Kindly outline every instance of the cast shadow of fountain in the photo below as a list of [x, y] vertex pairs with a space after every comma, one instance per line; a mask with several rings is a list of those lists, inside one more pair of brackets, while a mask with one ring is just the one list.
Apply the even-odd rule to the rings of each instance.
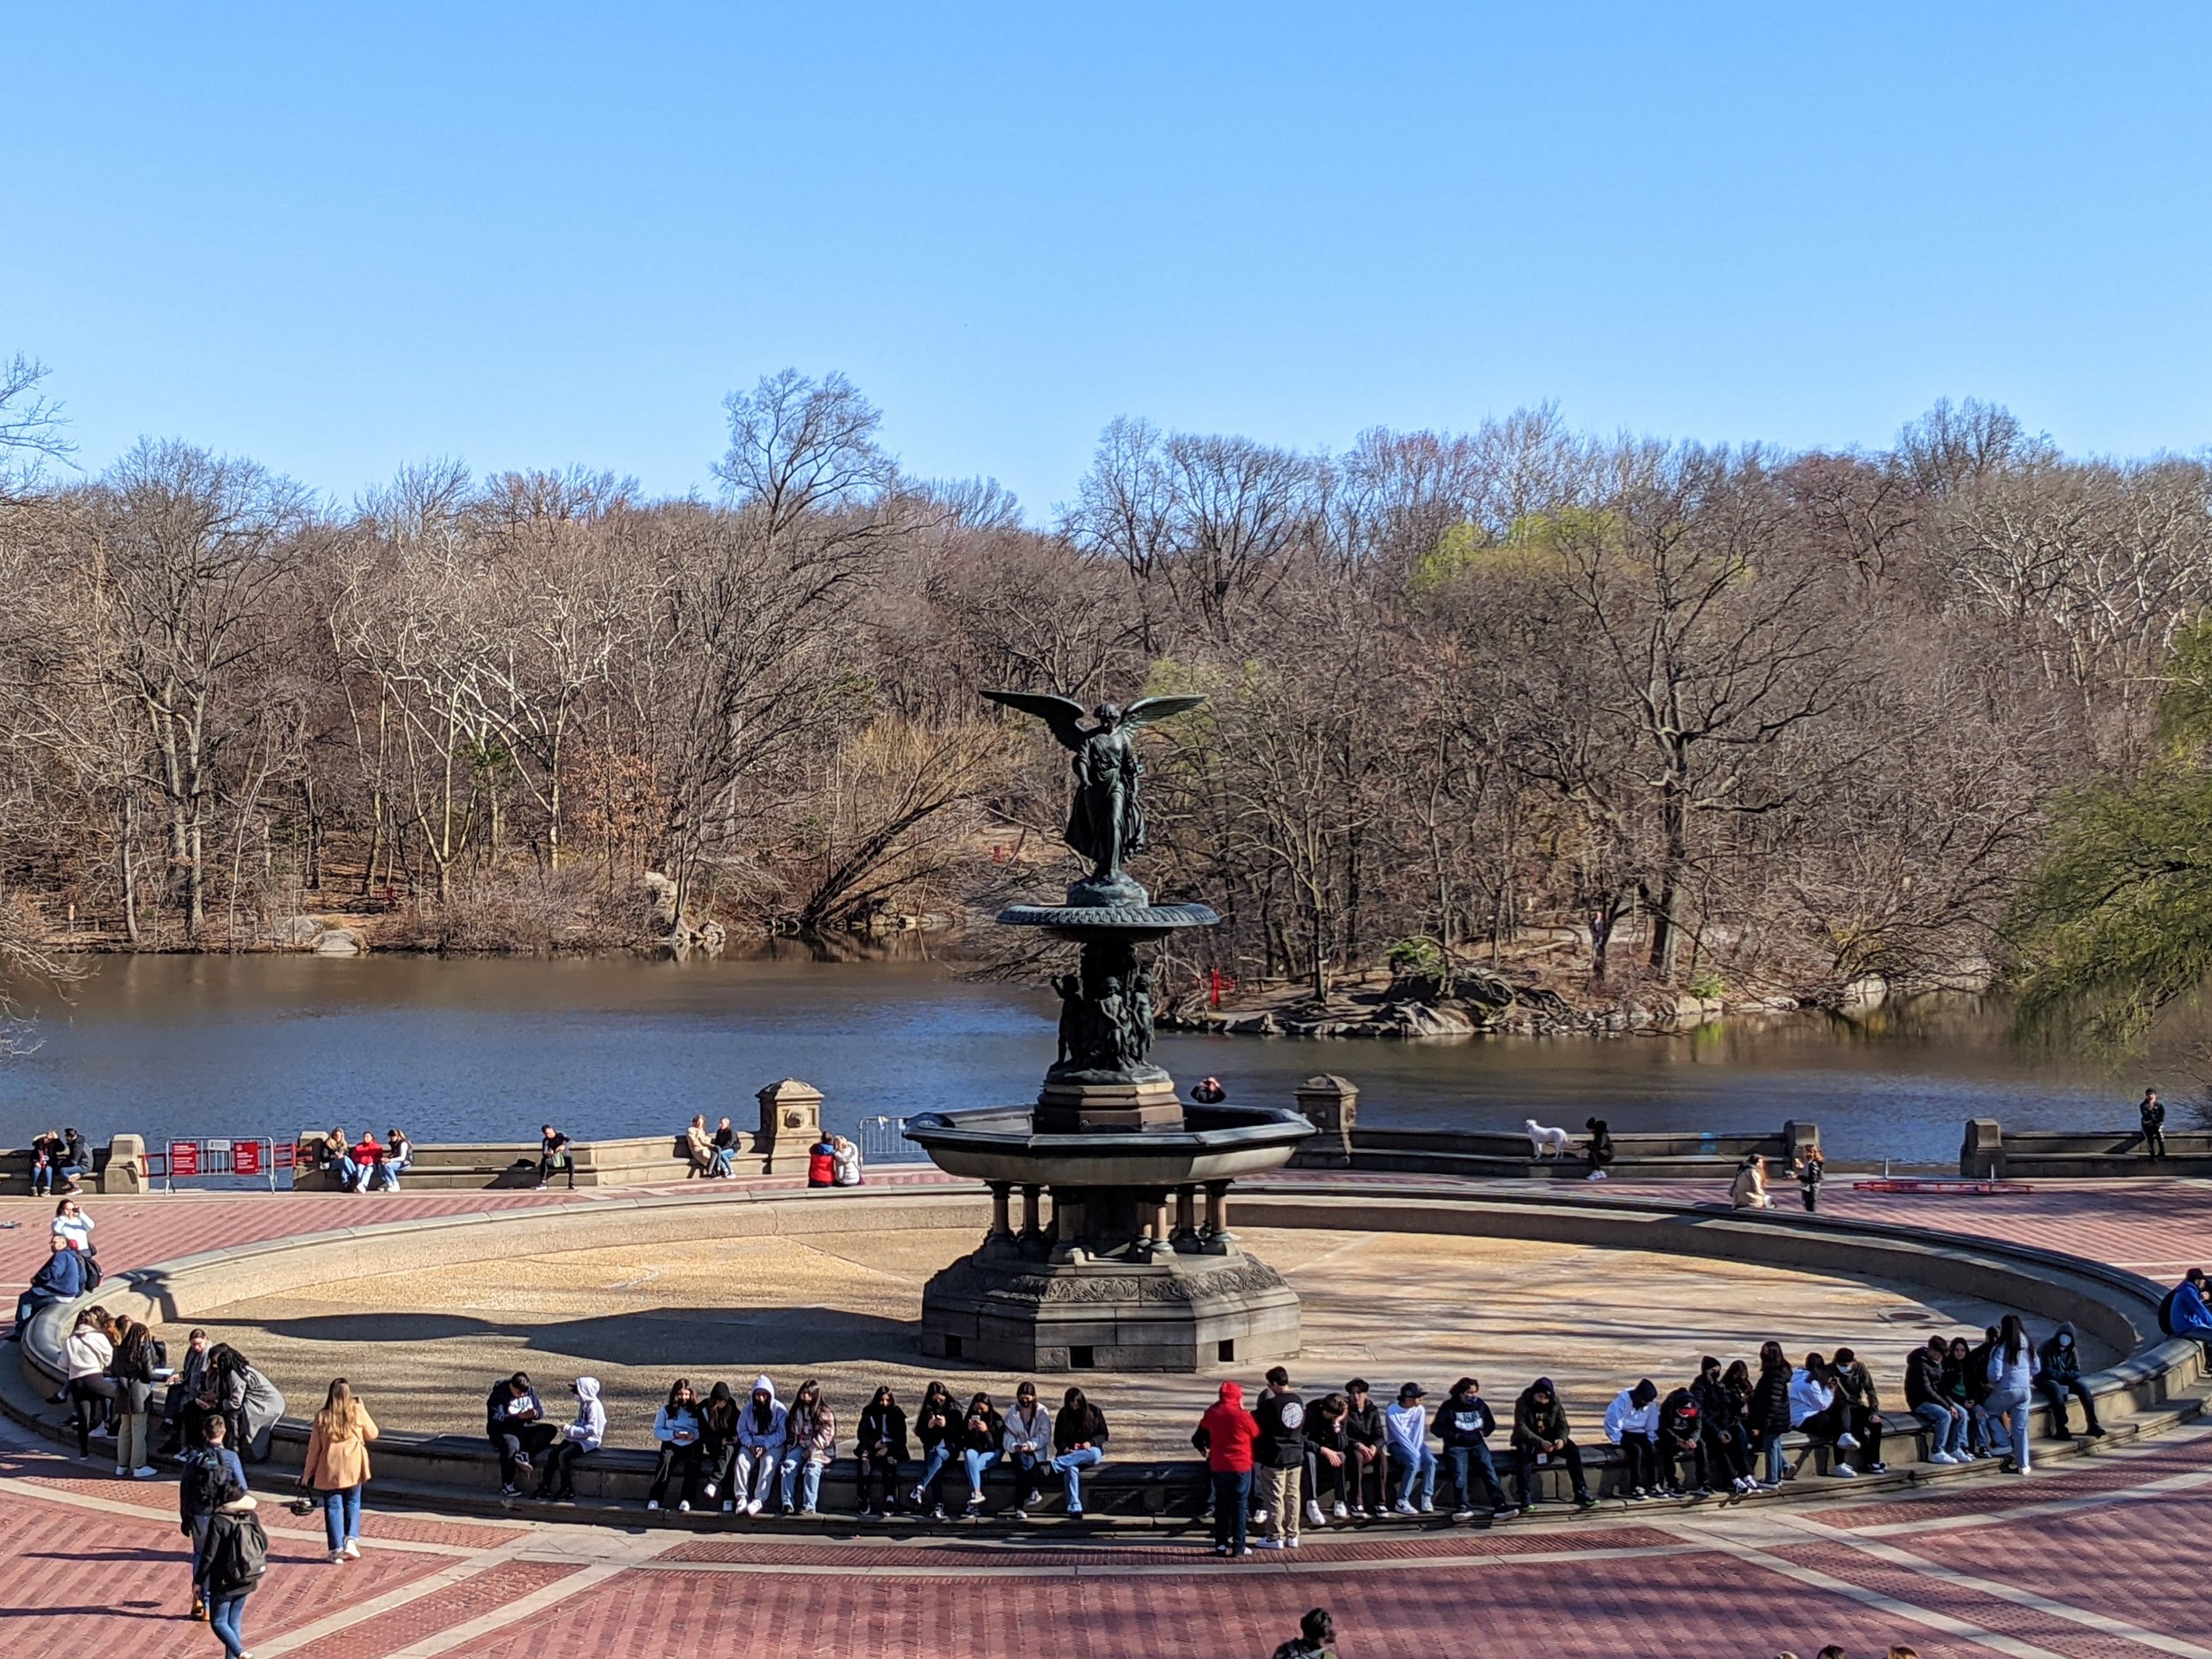
[[806, 1306], [664, 1308], [565, 1320], [503, 1321], [462, 1313], [413, 1311], [318, 1315], [289, 1318], [226, 1317], [221, 1337], [252, 1356], [252, 1333], [351, 1349], [381, 1344], [411, 1346], [488, 1337], [509, 1339], [532, 1352], [590, 1364], [681, 1369], [711, 1362], [733, 1350], [742, 1351], [748, 1363], [768, 1369], [874, 1360], [911, 1360], [918, 1352], [918, 1327], [912, 1322], [841, 1309]]

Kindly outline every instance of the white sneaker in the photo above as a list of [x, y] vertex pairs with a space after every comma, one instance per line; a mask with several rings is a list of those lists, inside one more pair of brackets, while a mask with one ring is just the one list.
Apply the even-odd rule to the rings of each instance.
[[1270, 1536], [1250, 1539], [1249, 1548], [1262, 1549], [1280, 1549], [1285, 1547], [1282, 1540]]
[[678, 1508], [679, 1513], [689, 1513], [691, 1509], [691, 1505], [687, 1500], [680, 1502]]
[[1847, 1463], [1839, 1462], [1832, 1468], [1832, 1475], [1836, 1478], [1855, 1478], [1857, 1471]]
[[1317, 1501], [1310, 1500], [1306, 1502], [1304, 1512], [1307, 1524], [1317, 1527], [1324, 1526], [1326, 1523], [1322, 1511]]
[[744, 1507], [743, 1512], [749, 1517], [757, 1516], [762, 1513], [764, 1505], [762, 1501], [756, 1499], [747, 1503]]
[[1332, 1512], [1332, 1518], [1337, 1521], [1342, 1521], [1348, 1518], [1348, 1511], [1345, 1504], [1340, 1501], [1333, 1505]]
[[1835, 1443], [1840, 1449], [1856, 1449], [1861, 1442], [1848, 1432], [1838, 1436]]
[[1302, 1540], [1300, 1536], [1294, 1534], [1285, 1540], [1287, 1548], [1294, 1549], [1300, 1548]]
[[330, 1551], [327, 1558], [330, 1564], [342, 1564], [347, 1558], [342, 1549]]
[[1400, 1500], [1394, 1506], [1394, 1512], [1401, 1515], [1413, 1515], [1417, 1513], [1411, 1502], [1406, 1500]]
[[349, 1539], [343, 1546], [343, 1552], [349, 1560], [358, 1559], [360, 1552], [357, 1540]]
[[1941, 1465], [1954, 1465], [1957, 1461], [1951, 1454], [1939, 1450], [1930, 1455], [1928, 1461], [1932, 1463]]
[[662, 1507], [657, 1500], [649, 1500], [646, 1506], [649, 1512], [659, 1510]]
[[1270, 1518], [1270, 1512], [1263, 1509], [1252, 1511], [1248, 1517], [1248, 1525], [1255, 1527], [1266, 1525]]
[[1429, 1515], [1434, 1513], [1434, 1509], [1432, 1502], [1429, 1500], [1424, 1500], [1417, 1507], [1417, 1513], [1424, 1515]]

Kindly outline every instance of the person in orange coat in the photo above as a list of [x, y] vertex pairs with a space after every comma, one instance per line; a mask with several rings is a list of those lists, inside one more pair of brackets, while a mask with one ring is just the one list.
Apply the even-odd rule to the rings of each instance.
[[303, 1480], [323, 1498], [330, 1562], [335, 1563], [357, 1558], [362, 1488], [371, 1476], [367, 1444], [378, 1437], [377, 1426], [365, 1404], [354, 1394], [346, 1379], [339, 1378], [330, 1384], [324, 1407], [314, 1417], [303, 1471]]

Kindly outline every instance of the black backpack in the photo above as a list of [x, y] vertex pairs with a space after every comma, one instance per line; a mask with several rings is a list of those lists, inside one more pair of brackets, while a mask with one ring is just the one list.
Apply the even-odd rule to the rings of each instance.
[[2173, 1324], [2173, 1309], [2181, 1287], [2177, 1286], [2166, 1293], [2159, 1306], [2157, 1316], [2158, 1325], [2162, 1334], [2170, 1337], [2177, 1335]]

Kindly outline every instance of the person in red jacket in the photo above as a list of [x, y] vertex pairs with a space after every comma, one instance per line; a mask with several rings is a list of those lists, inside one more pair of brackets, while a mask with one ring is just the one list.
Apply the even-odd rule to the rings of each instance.
[[1223, 1556], [1248, 1556], [1248, 1515], [1253, 1479], [1254, 1449], [1259, 1428], [1255, 1417], [1244, 1408], [1240, 1386], [1233, 1380], [1221, 1384], [1217, 1402], [1204, 1412], [1192, 1443], [1206, 1455], [1211, 1478], [1214, 1519], [1214, 1554]]
[[808, 1183], [809, 1187], [828, 1187], [835, 1185], [835, 1148], [827, 1133], [809, 1150]]

